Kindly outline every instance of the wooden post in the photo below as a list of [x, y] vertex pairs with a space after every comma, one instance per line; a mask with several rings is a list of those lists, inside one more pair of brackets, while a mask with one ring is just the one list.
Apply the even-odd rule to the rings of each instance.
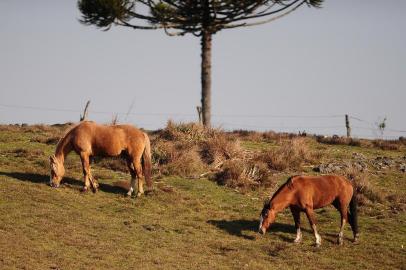
[[118, 114], [117, 114], [113, 115], [113, 116], [112, 120], [111, 125], [116, 125], [118, 122]]
[[196, 108], [198, 113], [199, 123], [200, 124], [202, 124], [202, 107], [201, 106], [197, 106]]
[[345, 116], [345, 122], [347, 133], [347, 137], [350, 138], [351, 136], [351, 129], [349, 121], [349, 117], [347, 113]]
[[88, 100], [85, 106], [85, 108], [83, 114], [84, 115], [80, 115], [80, 121], [85, 121], [87, 118], [88, 113], [88, 109], [90, 102], [90, 100]]

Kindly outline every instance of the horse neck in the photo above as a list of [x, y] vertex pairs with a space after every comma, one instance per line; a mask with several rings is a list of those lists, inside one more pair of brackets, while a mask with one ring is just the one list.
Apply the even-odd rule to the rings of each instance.
[[273, 208], [276, 212], [280, 212], [281, 211], [290, 205], [292, 198], [291, 193], [292, 193], [291, 189], [287, 186], [284, 186], [281, 190], [280, 189], [271, 200], [272, 210]]
[[68, 134], [60, 140], [56, 148], [55, 155], [56, 158], [63, 164], [66, 157], [72, 150], [72, 146], [70, 138], [70, 134]]

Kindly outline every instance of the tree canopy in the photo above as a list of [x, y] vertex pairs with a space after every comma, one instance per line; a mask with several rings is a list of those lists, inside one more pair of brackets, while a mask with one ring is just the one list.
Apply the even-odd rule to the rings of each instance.
[[[94, 25], [107, 30], [113, 25], [130, 27], [136, 29], [150, 30], [157, 29], [165, 29], [169, 35], [182, 35], [189, 33], [197, 36], [201, 35], [202, 31], [209, 31], [213, 34], [223, 29], [250, 26], [267, 23], [280, 17], [288, 14], [304, 4], [315, 7], [321, 7], [323, 0], [209, 0], [80, 0], [77, 5], [83, 16], [81, 22], [88, 25]], [[169, 32], [169, 30], [174, 30], [177, 32]]]

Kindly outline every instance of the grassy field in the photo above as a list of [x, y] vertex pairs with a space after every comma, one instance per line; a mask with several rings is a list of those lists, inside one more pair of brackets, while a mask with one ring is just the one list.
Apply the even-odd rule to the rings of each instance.
[[[404, 199], [406, 195], [406, 174], [395, 168], [368, 171], [370, 183], [383, 199], [381, 202], [368, 203], [361, 206], [359, 220], [361, 235], [360, 242], [354, 245], [350, 228], [346, 228], [344, 246], [335, 245], [339, 224], [338, 213], [330, 207], [317, 211], [319, 231], [323, 239], [322, 248], [316, 248], [311, 230], [303, 214], [303, 243], [294, 245], [295, 231], [292, 217], [288, 211], [281, 213], [276, 222], [264, 237], [257, 233], [259, 214], [262, 208], [264, 199], [274, 191], [277, 185], [269, 187], [259, 187], [239, 192], [207, 179], [190, 179], [174, 176], [163, 176], [156, 179], [154, 191], [141, 198], [127, 198], [122, 182], [129, 179], [129, 175], [119, 171], [112, 171], [96, 164], [93, 171], [101, 184], [99, 193], [81, 193], [82, 177], [78, 156], [71, 154], [66, 162], [67, 173], [63, 187], [55, 189], [48, 186], [49, 176], [48, 156], [54, 152], [56, 140], [64, 131], [46, 127], [9, 127], [3, 126], [0, 131], [0, 269], [274, 269], [278, 268], [291, 269], [406, 269], [406, 217]], [[312, 149], [323, 152], [323, 161], [345, 161], [358, 152], [368, 159], [384, 156], [401, 159], [405, 154], [404, 148], [396, 150], [386, 150], [354, 146], [321, 144], [310, 138], [309, 145]], [[243, 149], [254, 150], [278, 147], [272, 142], [258, 142], [243, 140]], [[312, 172], [307, 165], [300, 172], [283, 171], [274, 175], [278, 185], [292, 173]]]

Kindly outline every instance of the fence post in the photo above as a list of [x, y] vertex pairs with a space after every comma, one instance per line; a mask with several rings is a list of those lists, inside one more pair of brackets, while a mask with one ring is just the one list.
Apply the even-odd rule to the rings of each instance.
[[350, 138], [351, 136], [351, 129], [349, 119], [349, 117], [347, 113], [345, 116], [345, 122], [347, 133], [347, 137]]
[[85, 106], [85, 108], [83, 114], [84, 115], [80, 115], [80, 121], [83, 121], [87, 119], [88, 111], [88, 107], [90, 103], [90, 100], [88, 100]]

